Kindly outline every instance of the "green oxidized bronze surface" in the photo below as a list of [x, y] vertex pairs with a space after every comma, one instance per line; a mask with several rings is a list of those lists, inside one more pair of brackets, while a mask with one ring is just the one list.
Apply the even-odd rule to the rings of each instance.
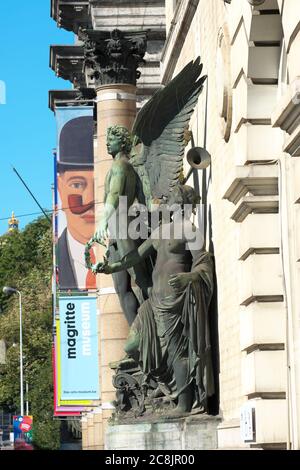
[[[94, 239], [101, 242], [108, 240], [108, 258], [93, 267], [95, 271], [112, 274], [121, 305], [131, 327], [125, 350], [127, 357], [113, 367], [116, 371], [115, 384], [118, 391], [116, 405], [119, 413], [129, 412], [132, 408], [140, 415], [146, 410], [147, 399], [157, 400], [161, 397], [177, 405], [172, 413], [179, 414], [191, 413], [192, 408], [207, 412], [207, 399], [214, 394], [214, 383], [212, 366], [209, 325], [209, 311], [213, 290], [213, 259], [200, 243], [192, 248], [187, 237], [178, 238], [174, 236], [178, 223], [188, 226], [191, 214], [184, 211], [184, 204], [194, 207], [197, 202], [197, 196], [192, 188], [181, 185], [184, 153], [189, 122], [207, 77], [201, 76], [202, 66], [198, 60], [189, 64], [164, 88], [155, 94], [139, 113], [133, 127], [133, 139], [126, 128], [115, 126], [108, 130], [107, 139], [108, 152], [112, 155], [113, 163], [105, 182], [104, 213], [101, 218]], [[149, 210], [154, 201], [160, 203], [178, 204], [182, 209], [180, 219], [173, 217], [168, 226], [170, 237], [165, 239], [160, 232], [165, 223], [156, 228], [145, 241], [136, 242], [128, 237], [121, 240], [109, 225], [110, 218], [114, 215], [118, 218], [120, 196], [126, 196], [129, 208], [136, 200], [143, 201]], [[134, 293], [134, 283], [138, 286], [140, 295]], [[194, 226], [192, 233], [201, 237]], [[132, 219], [128, 216], [126, 223], [128, 227]], [[122, 284], [130, 287], [122, 291]], [[134, 358], [136, 368], [131, 364]]]

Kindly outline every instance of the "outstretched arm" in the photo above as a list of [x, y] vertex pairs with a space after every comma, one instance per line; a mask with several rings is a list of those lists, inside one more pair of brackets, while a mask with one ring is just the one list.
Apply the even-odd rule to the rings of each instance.
[[121, 271], [126, 270], [136, 265], [149, 256], [154, 248], [152, 239], [148, 239], [142, 243], [139, 248], [131, 252], [127, 255], [120, 261], [112, 264], [111, 265], [103, 263], [98, 263], [97, 272], [101, 272], [106, 274], [110, 274]]

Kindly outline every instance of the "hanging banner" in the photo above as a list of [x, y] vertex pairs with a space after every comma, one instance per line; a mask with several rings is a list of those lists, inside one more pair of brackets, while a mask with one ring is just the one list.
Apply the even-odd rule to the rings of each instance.
[[74, 107], [59, 107], [55, 110], [58, 138], [55, 165], [55, 196], [56, 214], [55, 229], [57, 274], [58, 286], [60, 290], [87, 290], [96, 288], [96, 279], [86, 267], [84, 253], [85, 245], [92, 237], [95, 231], [94, 179], [94, 159], [93, 144], [94, 124], [92, 107], [72, 106]]
[[[67, 402], [67, 406], [63, 406], [59, 398], [60, 390], [59, 386], [60, 382], [60, 370], [58, 366], [60, 362], [57, 356], [59, 349], [57, 342], [58, 340], [56, 334], [54, 337], [54, 344], [52, 350], [53, 375], [54, 393], [54, 416], [80, 416], [80, 414], [86, 410], [83, 406], [74, 405], [74, 402]], [[93, 402], [83, 402], [89, 405]], [[57, 323], [59, 324], [59, 320]]]
[[98, 347], [98, 335], [96, 297], [82, 296], [68, 296], [59, 298], [59, 325], [57, 325], [58, 353], [58, 398], [61, 405], [74, 403], [74, 405], [87, 405], [86, 400], [96, 400], [100, 399], [99, 380]]
[[33, 416], [13, 416], [13, 422], [14, 442], [14, 446], [15, 450], [33, 450], [33, 447], [31, 446], [32, 440]]

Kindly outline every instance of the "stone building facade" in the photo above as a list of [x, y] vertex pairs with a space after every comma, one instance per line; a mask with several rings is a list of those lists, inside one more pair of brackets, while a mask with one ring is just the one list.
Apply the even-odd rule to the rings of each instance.
[[[150, 39], [141, 78], [137, 83], [138, 102], [144, 102], [160, 84], [166, 84], [189, 62], [200, 55], [208, 78], [205, 91], [201, 95], [191, 123], [195, 146], [206, 148], [211, 155], [211, 166], [205, 171], [194, 172], [194, 179], [202, 190], [202, 221], [206, 236], [207, 247], [214, 253], [216, 266], [218, 323], [220, 415], [222, 420], [217, 432], [218, 448], [300, 448], [300, 333], [299, 314], [300, 202], [300, 112], [300, 12], [297, 0], [178, 0], [125, 2], [96, 0], [71, 2], [52, 0], [52, 16], [60, 26], [78, 33], [80, 25], [100, 32], [120, 28], [126, 32], [151, 30]], [[75, 46], [51, 47], [51, 65], [57, 74], [71, 81], [75, 90], [49, 93], [51, 107], [74, 100], [96, 100], [98, 104], [98, 130], [95, 143], [99, 174], [96, 178], [97, 196], [101, 203], [104, 178], [110, 163], [104, 147], [105, 128], [114, 123], [130, 125], [135, 115], [135, 86], [103, 88], [88, 82], [82, 73], [84, 50], [80, 37]], [[99, 303], [102, 317], [99, 331], [102, 397], [102, 405], [82, 418], [84, 449], [100, 449], [104, 447], [104, 435], [113, 394], [108, 363], [121, 357], [126, 328], [111, 279], [99, 276]], [[110, 103], [103, 98], [110, 92]], [[185, 162], [185, 172], [189, 172], [189, 164]]]
[[[299, 230], [297, 226], [299, 191], [297, 187], [299, 144], [299, 68], [296, 58], [300, 43], [300, 15], [295, 1], [266, 0], [262, 2], [249, 2], [245, 0], [219, 1], [183, 0], [175, 4], [171, 0], [166, 2], [167, 37], [162, 56], [161, 73], [162, 82], [166, 83], [191, 60], [200, 55], [208, 76], [207, 95], [202, 95], [193, 118], [192, 128], [196, 145], [205, 146], [212, 156], [211, 168], [201, 177], [207, 192], [207, 202], [204, 212], [207, 222], [208, 240], [215, 256], [218, 292], [218, 313], [220, 372], [220, 413], [223, 420], [218, 429], [218, 448], [258, 447], [267, 448], [285, 448], [288, 441], [293, 448], [298, 448], [299, 442], [299, 302], [297, 285], [299, 281]], [[255, 433], [241, 433], [247, 415], [255, 425]]]

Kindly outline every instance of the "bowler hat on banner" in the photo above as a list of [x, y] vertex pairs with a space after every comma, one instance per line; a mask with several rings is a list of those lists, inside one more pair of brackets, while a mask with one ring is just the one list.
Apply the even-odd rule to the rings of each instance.
[[94, 165], [93, 142], [94, 122], [92, 116], [80, 116], [82, 117], [75, 118], [67, 122], [61, 130], [59, 141], [59, 152], [58, 171], [74, 170], [79, 169], [93, 169]]

